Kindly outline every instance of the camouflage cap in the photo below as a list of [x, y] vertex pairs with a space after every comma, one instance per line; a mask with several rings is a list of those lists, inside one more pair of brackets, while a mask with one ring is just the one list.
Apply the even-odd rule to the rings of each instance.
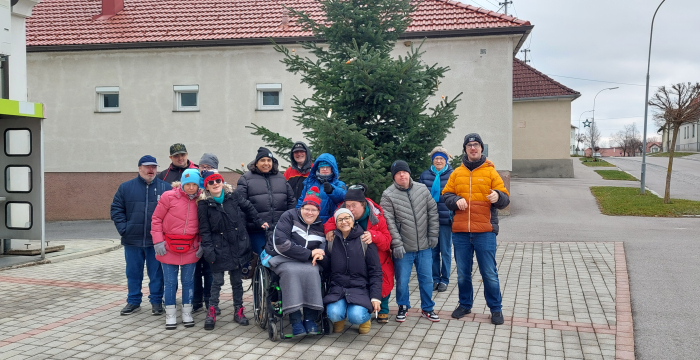
[[177, 144], [173, 144], [170, 148], [170, 154], [171, 156], [177, 154], [185, 153], [186, 155], [187, 151], [185, 145], [181, 143], [175, 143]]

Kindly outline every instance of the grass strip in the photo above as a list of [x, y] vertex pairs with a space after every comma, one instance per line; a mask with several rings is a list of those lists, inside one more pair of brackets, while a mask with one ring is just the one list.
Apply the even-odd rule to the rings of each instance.
[[605, 180], [616, 180], [633, 181], [637, 181], [638, 179], [631, 175], [623, 171], [615, 170], [593, 170], [597, 173]]
[[609, 162], [599, 159], [595, 160], [595, 162], [593, 158], [585, 157], [580, 158], [580, 159], [583, 165], [590, 167], [615, 167], [615, 165], [609, 163]]
[[[699, 153], [691, 152], [674, 152], [674, 158], [681, 157], [698, 154]], [[647, 156], [654, 157], [669, 157], [671, 153], [665, 152], [662, 152], [658, 153], [654, 153]]]
[[664, 204], [663, 199], [647, 191], [644, 195], [641, 195], [638, 188], [601, 186], [591, 187], [591, 191], [598, 203], [601, 212], [606, 215], [621, 216], [666, 217], [681, 217], [691, 215], [700, 215], [700, 201], [696, 201], [680, 199], [672, 199], [670, 204]]

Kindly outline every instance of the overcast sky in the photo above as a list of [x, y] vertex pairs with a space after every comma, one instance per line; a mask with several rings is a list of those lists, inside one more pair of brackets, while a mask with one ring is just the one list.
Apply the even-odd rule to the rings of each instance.
[[[514, 4], [509, 7], [509, 14], [531, 22], [534, 28], [527, 43], [522, 47], [532, 50], [528, 55], [532, 66], [563, 84], [581, 93], [581, 97], [572, 103], [572, 124], [577, 126], [580, 113], [593, 109], [593, 100], [597, 92], [607, 87], [620, 87], [616, 90], [605, 91], [597, 97], [595, 116], [605, 141], [613, 133], [634, 122], [641, 131], [643, 127], [645, 84], [650, 27], [653, 14], [661, 0], [513, 0]], [[666, 0], [656, 16], [651, 58], [650, 95], [655, 91], [655, 86], [667, 85], [680, 82], [700, 82], [700, 0]], [[459, 0], [465, 3], [491, 10], [498, 10], [498, 0]], [[616, 84], [564, 78], [550, 75], [555, 75], [620, 83]], [[649, 108], [649, 137], [656, 134]], [[592, 113], [585, 113], [581, 119], [590, 118]], [[522, 53], [517, 57], [523, 59]]]

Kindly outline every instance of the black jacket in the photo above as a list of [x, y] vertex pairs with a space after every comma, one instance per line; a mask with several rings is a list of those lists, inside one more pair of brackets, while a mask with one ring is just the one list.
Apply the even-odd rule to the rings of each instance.
[[[449, 210], [445, 204], [444, 196], [441, 194], [437, 203], [440, 225], [451, 225], [452, 219], [451, 210]], [[418, 182], [423, 183], [430, 191], [436, 178], [436, 174], [431, 167], [423, 172], [420, 176]], [[440, 190], [442, 191], [447, 183], [451, 174], [454, 171], [449, 164], [446, 164], [447, 169], [440, 177]]]
[[127, 246], [149, 247], [153, 245], [151, 231], [151, 222], [153, 213], [161, 196], [164, 192], [172, 189], [171, 185], [156, 178], [148, 185], [140, 175], [135, 178], [121, 184], [116, 192], [111, 205], [111, 217], [121, 238], [121, 244]]
[[[279, 173], [277, 160], [273, 158], [273, 167], [271, 171], [267, 173], [263, 173], [258, 170], [254, 163], [247, 164], [249, 171], [239, 178], [237, 185], [236, 192], [240, 193], [242, 197], [248, 200], [255, 208], [261, 219], [271, 227], [274, 227], [284, 212], [295, 207], [296, 202], [292, 188], [287, 182], [283, 175]], [[248, 222], [247, 227], [250, 232], [259, 231], [263, 231], [259, 226], [255, 226], [252, 222]]]
[[[308, 176], [313, 164], [311, 160], [311, 153], [307, 146], [304, 142], [296, 142], [290, 151], [290, 167], [285, 171], [284, 175], [293, 190], [296, 201], [301, 197], [304, 187], [304, 181]], [[297, 145], [303, 146], [307, 157], [301, 167], [295, 161], [293, 152]]]
[[279, 255], [302, 262], [310, 260], [312, 250], [319, 248], [325, 250], [325, 240], [323, 224], [319, 216], [311, 226], [305, 223], [301, 215], [301, 210], [295, 208], [285, 212], [277, 223], [272, 238], [267, 241], [266, 248], [266, 252], [273, 256]]
[[360, 238], [365, 231], [356, 223], [347, 239], [343, 239], [340, 231], [336, 229], [334, 233], [335, 237], [332, 251], [327, 251], [325, 256], [321, 263], [325, 272], [330, 274], [330, 286], [328, 292], [323, 299], [324, 305], [333, 303], [343, 298], [350, 304], [354, 304], [366, 307], [370, 313], [373, 309], [371, 298], [382, 300], [382, 271], [377, 248], [375, 244], [368, 245], [364, 255]]
[[193, 163], [189, 159], [187, 162], [187, 167], [185, 168], [176, 167], [171, 163], [169, 167], [158, 174], [157, 177], [162, 180], [169, 184], [171, 184], [176, 181], [180, 181], [181, 179], [182, 173], [186, 170], [191, 168], [198, 169], [198, 165]]
[[222, 204], [218, 204], [208, 192], [203, 192], [198, 200], [198, 212], [199, 228], [205, 259], [210, 265], [212, 272], [221, 272], [235, 270], [252, 259], [251, 243], [245, 226], [247, 221], [261, 227], [264, 222], [259, 218], [257, 212], [253, 206], [228, 184], [224, 184], [225, 199]]

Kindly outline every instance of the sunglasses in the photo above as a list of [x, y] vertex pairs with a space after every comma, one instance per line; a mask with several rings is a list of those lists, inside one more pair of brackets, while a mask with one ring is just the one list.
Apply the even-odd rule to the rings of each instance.
[[215, 183], [218, 184], [222, 183], [222, 180], [220, 179], [214, 179], [216, 180], [212, 180], [208, 181], [208, 185], [214, 185]]

